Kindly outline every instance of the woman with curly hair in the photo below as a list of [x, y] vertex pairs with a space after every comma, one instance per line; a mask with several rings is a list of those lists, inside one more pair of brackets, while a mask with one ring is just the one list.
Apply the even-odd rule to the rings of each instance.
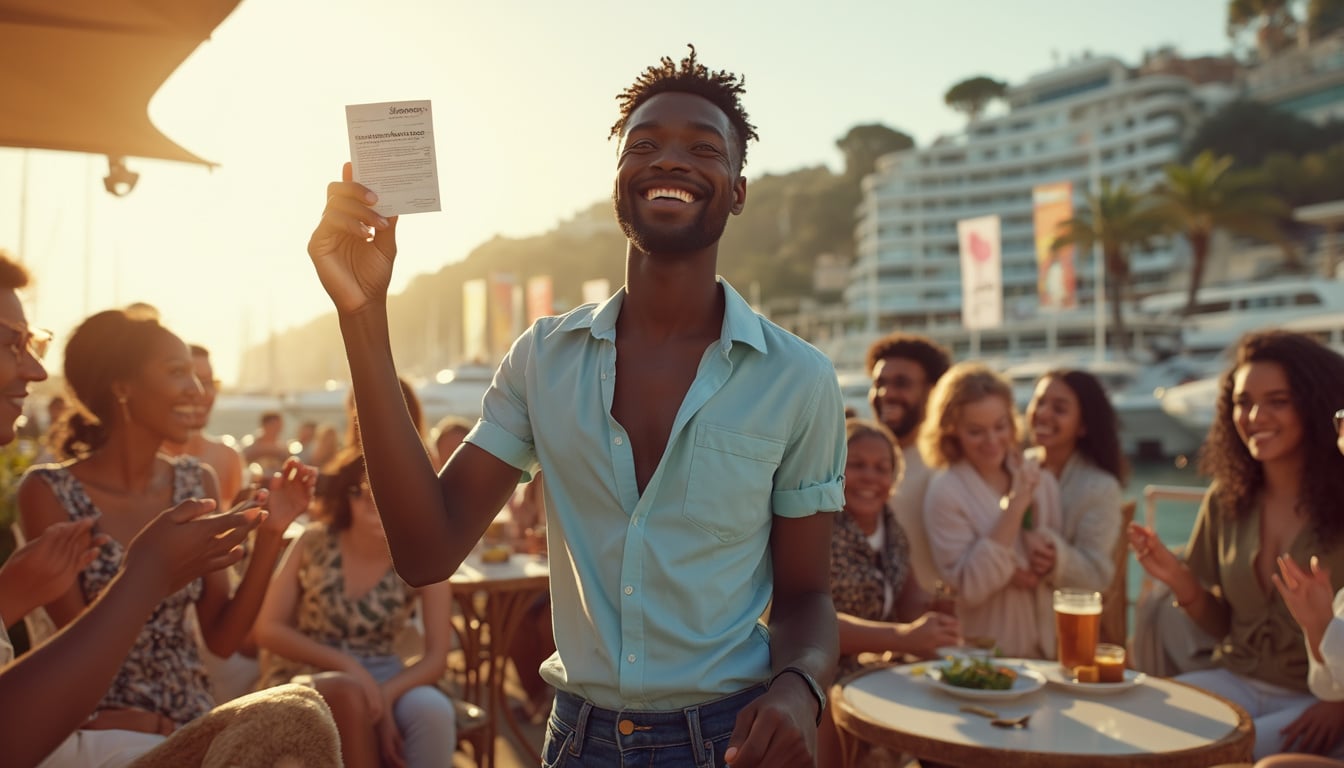
[[1037, 384], [1026, 412], [1031, 442], [1042, 455], [1042, 464], [1059, 482], [1062, 517], [1061, 531], [1041, 534], [1029, 541], [1033, 570], [1056, 586], [1105, 592], [1115, 574], [1114, 550], [1121, 534], [1122, 514], [1122, 486], [1128, 471], [1120, 444], [1117, 416], [1104, 389], [1094, 375], [1081, 370], [1056, 370], [1046, 373]]
[[1001, 376], [981, 364], [963, 363], [954, 366], [935, 384], [918, 439], [924, 461], [938, 470], [930, 482], [923, 506], [932, 558], [944, 581], [957, 590], [957, 611], [965, 638], [984, 638], [1010, 657], [1049, 658], [1055, 654], [1055, 634], [1051, 587], [1030, 568], [1030, 536], [1059, 529], [1061, 517], [1057, 482], [1032, 460], [1024, 459], [1019, 446], [1019, 432], [1011, 385]]
[[1344, 577], [1344, 517], [1338, 513], [1344, 494], [1344, 459], [1335, 448], [1336, 437], [1326, 417], [1336, 409], [1344, 370], [1344, 358], [1308, 337], [1279, 330], [1248, 334], [1237, 346], [1234, 363], [1222, 378], [1212, 426], [1201, 459], [1201, 469], [1213, 479], [1191, 534], [1184, 561], [1177, 559], [1148, 527], [1132, 524], [1128, 536], [1139, 562], [1152, 577], [1168, 584], [1177, 603], [1197, 626], [1219, 639], [1212, 669], [1189, 673], [1178, 678], [1237, 702], [1254, 717], [1257, 758], [1290, 750], [1344, 757], [1344, 702], [1319, 702], [1308, 690], [1308, 662], [1302, 631], [1272, 584], [1278, 558], [1286, 555], [1301, 563], [1315, 555], [1336, 574]]

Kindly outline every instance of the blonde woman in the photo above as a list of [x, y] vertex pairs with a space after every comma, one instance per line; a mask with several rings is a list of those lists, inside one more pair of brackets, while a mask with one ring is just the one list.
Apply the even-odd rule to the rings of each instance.
[[924, 517], [932, 558], [944, 581], [957, 590], [957, 609], [964, 637], [994, 643], [1005, 655], [1047, 659], [1055, 654], [1055, 634], [1050, 585], [1030, 568], [1031, 539], [1044, 531], [1059, 531], [1061, 516], [1057, 482], [1035, 462], [1024, 459], [1019, 448], [1019, 431], [1011, 387], [1004, 378], [981, 364], [963, 363], [952, 367], [935, 385], [919, 435], [920, 452], [926, 463], [936, 470], [925, 497]]

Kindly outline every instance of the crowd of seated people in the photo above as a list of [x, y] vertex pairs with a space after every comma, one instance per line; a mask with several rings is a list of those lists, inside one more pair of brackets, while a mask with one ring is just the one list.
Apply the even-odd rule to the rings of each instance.
[[[21, 536], [28, 540], [0, 569], [0, 608], [9, 626], [29, 615], [41, 616], [57, 634], [32, 638], [34, 650], [5, 665], [0, 701], [13, 702], [64, 653], [75, 653], [105, 633], [104, 645], [54, 680], [51, 726], [12, 757], [21, 765], [66, 766], [176, 765], [180, 759], [205, 765], [254, 764], [224, 744], [247, 743], [262, 751], [304, 729], [316, 731], [312, 743], [277, 747], [289, 765], [450, 765], [456, 744], [454, 704], [440, 687], [453, 643], [451, 591], [447, 581], [414, 590], [396, 577], [362, 468], [352, 402], [345, 448], [337, 446], [335, 427], [314, 424], [302, 445], [280, 439], [274, 414], [267, 414], [254, 445], [272, 446], [274, 455], [243, 457], [231, 444], [205, 435], [217, 387], [207, 350], [181, 342], [148, 304], [96, 313], [81, 323], [65, 346], [66, 412], [53, 420], [47, 460], [29, 469], [17, 489]], [[549, 688], [535, 671], [551, 652], [549, 602], [541, 599], [524, 620], [534, 625], [511, 650], [533, 714], [549, 704]], [[515, 549], [544, 553], [545, 521], [540, 480], [521, 487], [510, 507], [517, 526]], [[449, 456], [473, 425], [463, 419], [444, 419], [425, 446], [430, 457]], [[25, 345], [37, 345], [23, 323], [14, 323], [18, 364], [10, 378], [41, 382], [47, 375]], [[409, 625], [419, 629], [423, 654], [407, 661], [390, 645]], [[20, 268], [0, 257], [0, 301], [27, 281]], [[204, 731], [215, 745], [211, 763], [181, 752], [200, 743]], [[258, 721], [281, 713], [291, 725], [252, 735]], [[409, 414], [422, 426], [420, 405], [408, 383], [402, 382]], [[326, 458], [322, 470], [301, 460]], [[233, 503], [239, 506], [226, 514], [209, 514]], [[80, 692], [60, 690], [65, 679]]]
[[[205, 491], [212, 480], [194, 463], [161, 459], [145, 448], [167, 432], [179, 435], [187, 420], [173, 408], [173, 393], [185, 391], [181, 370], [191, 371], [184, 345], [154, 321], [123, 314], [89, 318], [65, 364], [76, 402], [75, 433], [60, 444], [76, 449], [76, 458], [59, 465], [43, 465], [24, 478], [21, 508], [27, 541], [0, 568], [0, 726], [8, 766], [73, 766], [268, 765], [317, 766], [337, 764], [339, 754], [330, 709], [311, 689], [290, 685], [217, 707], [200, 685], [199, 666], [187, 642], [170, 642], [185, 627], [184, 602], [200, 606], [217, 647], [224, 649], [250, 623], [270, 573], [252, 574], [245, 594], [229, 600], [218, 592], [218, 573], [242, 557], [241, 541], [252, 532], [260, 539], [258, 561], [265, 565], [275, 521], [284, 521], [307, 495], [312, 475], [296, 467], [275, 496], [227, 513], [211, 514], [218, 502]], [[28, 325], [17, 291], [29, 282], [23, 267], [0, 252], [0, 386], [18, 403], [47, 375], [40, 361], [51, 336]], [[64, 628], [16, 661], [6, 628], [44, 605]], [[126, 357], [100, 360], [87, 341], [135, 323], [133, 337], [120, 341], [143, 344], [141, 350], [113, 349]], [[17, 409], [0, 421], [0, 443], [12, 442]]]
[[[874, 450], [879, 459], [892, 465], [889, 510], [898, 530], [917, 508], [920, 527], [901, 536], [909, 548], [902, 563], [882, 562], [887, 573], [916, 571], [923, 560], [935, 570], [921, 579], [954, 596], [960, 642], [985, 641], [1011, 656], [1054, 658], [1051, 590], [1068, 587], [1103, 592], [1116, 576], [1113, 554], [1124, 535], [1139, 562], [1158, 583], [1166, 585], [1193, 626], [1212, 639], [1211, 668], [1177, 678], [1235, 701], [1250, 712], [1255, 723], [1257, 768], [1333, 765], [1344, 753], [1344, 690], [1338, 682], [1344, 657], [1344, 541], [1339, 511], [1344, 485], [1344, 358], [1306, 336], [1274, 331], [1247, 335], [1223, 378], [1214, 421], [1200, 468], [1212, 480], [1183, 557], [1174, 555], [1142, 524], [1122, 532], [1122, 489], [1128, 475], [1115, 412], [1097, 379], [1084, 371], [1059, 369], [1040, 378], [1026, 412], [1026, 441], [1020, 439], [1010, 386], [1001, 376], [974, 362], [959, 363], [932, 378], [919, 361], [947, 356], [928, 340], [900, 332], [875, 342], [869, 353], [873, 415], [890, 428], [908, 429], [907, 415], [920, 414], [917, 443], [923, 464], [934, 469], [930, 478], [904, 489], [900, 461]], [[844, 640], [857, 578], [875, 601], [882, 576], [860, 577], [885, 555], [875, 537], [861, 548], [849, 532], [852, 514], [837, 517], [835, 544], [861, 554], [833, 560], [833, 594]], [[850, 442], [851, 484], [866, 483], [866, 448]], [[924, 656], [920, 649], [900, 649], [907, 660]], [[858, 667], [852, 658], [841, 674]], [[885, 636], [894, 643], [897, 624]]]
[[[1201, 469], [1212, 481], [1183, 554], [1176, 555], [1142, 524], [1121, 532], [1125, 465], [1115, 412], [1099, 382], [1085, 371], [1059, 369], [1042, 376], [1022, 417], [1005, 377], [974, 361], [958, 363], [929, 340], [902, 334], [873, 345], [872, 413], [848, 420], [845, 508], [835, 517], [831, 589], [840, 631], [841, 676], [873, 661], [932, 658], [945, 646], [982, 642], [1009, 656], [1054, 657], [1053, 589], [1105, 590], [1116, 577], [1113, 554], [1123, 535], [1146, 573], [1167, 588], [1190, 623], [1215, 640], [1210, 667], [1178, 678], [1242, 705], [1256, 724], [1255, 756], [1263, 768], [1330, 764], [1344, 758], [1344, 519], [1336, 513], [1344, 492], [1344, 358], [1305, 336], [1265, 331], [1243, 338], [1223, 379]], [[52, 678], [71, 690], [20, 765], [124, 764], [163, 753], [181, 731], [220, 722], [221, 698], [211, 686], [199, 646], [225, 659], [255, 638], [266, 652], [256, 689], [291, 693], [333, 734], [345, 765], [437, 765], [454, 751], [454, 706], [438, 686], [452, 643], [452, 594], [446, 582], [412, 590], [392, 571], [376, 508], [364, 482], [353, 402], [345, 448], [332, 455], [335, 429], [314, 424], [300, 455], [328, 460], [321, 474], [289, 453], [263, 483], [203, 435], [216, 382], [203, 349], [189, 347], [143, 309], [100, 312], [84, 320], [65, 347], [66, 413], [48, 446], [54, 461], [33, 467], [17, 489], [24, 545], [0, 572], [0, 613], [10, 625], [33, 609], [43, 609], [61, 632], [0, 671], [0, 703], [33, 674], [46, 674], [57, 649], [82, 649], [98, 631], [107, 647], [82, 658], [79, 678]], [[549, 654], [549, 600], [529, 610], [512, 655], [533, 716], [548, 704], [550, 691], [535, 671]], [[541, 478], [518, 491], [506, 512], [518, 550], [546, 551]], [[432, 460], [442, 467], [473, 424], [447, 418], [426, 435], [419, 404], [404, 381], [406, 404]], [[413, 605], [419, 605], [425, 655], [409, 663], [390, 650]], [[18, 320], [17, 367], [0, 360], [0, 376], [46, 378], [27, 349], [34, 338]], [[823, 717], [818, 753], [836, 756], [833, 725]], [[310, 519], [294, 543], [283, 536], [293, 522]], [[224, 515], [204, 513], [243, 500], [249, 508]], [[190, 548], [194, 557], [172, 563], [168, 547]], [[0, 316], [21, 281], [0, 289]]]

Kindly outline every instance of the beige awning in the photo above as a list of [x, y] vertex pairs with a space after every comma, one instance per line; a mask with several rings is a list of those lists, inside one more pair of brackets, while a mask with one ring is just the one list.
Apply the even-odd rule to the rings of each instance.
[[240, 0], [0, 0], [0, 145], [172, 160], [213, 165], [162, 134], [150, 121], [147, 109], [150, 99], [168, 77], [232, 11]]

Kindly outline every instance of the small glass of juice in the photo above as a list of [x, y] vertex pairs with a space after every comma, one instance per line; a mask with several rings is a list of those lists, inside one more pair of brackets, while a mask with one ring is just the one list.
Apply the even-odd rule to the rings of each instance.
[[1126, 651], [1123, 646], [1112, 644], [1100, 644], [1096, 646], [1094, 663], [1098, 670], [1098, 683], [1120, 683], [1124, 682]]

